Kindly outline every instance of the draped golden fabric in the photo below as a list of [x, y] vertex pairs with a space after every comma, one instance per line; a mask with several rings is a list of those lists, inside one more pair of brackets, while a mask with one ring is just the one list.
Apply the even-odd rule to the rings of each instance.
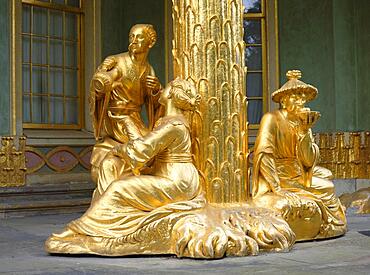
[[[282, 110], [277, 110], [271, 113], [267, 113], [262, 119], [258, 136], [255, 144], [253, 174], [253, 194], [254, 200], [269, 204], [272, 206], [277, 205], [280, 198], [284, 197], [283, 191], [292, 192], [299, 196], [303, 205], [305, 201], [314, 201], [321, 212], [321, 226], [319, 223], [321, 237], [333, 236], [346, 231], [346, 222], [344, 210], [339, 200], [334, 193], [334, 186], [330, 179], [332, 177], [330, 171], [324, 168], [316, 166], [319, 156], [319, 151], [317, 145], [313, 143], [312, 135], [310, 129], [305, 135], [298, 132], [298, 122], [287, 118], [286, 113]], [[292, 206], [298, 202], [292, 202], [287, 195], [285, 198]]]
[[[160, 115], [160, 110], [158, 102], [159, 93], [154, 94], [147, 87], [145, 83], [147, 76], [156, 76], [153, 69], [148, 62], [143, 66], [139, 66], [133, 62], [128, 52], [116, 55], [107, 57], [95, 73], [95, 75], [106, 70], [111, 67], [118, 69], [122, 75], [118, 81], [121, 85], [111, 91], [107, 110], [103, 111], [104, 98], [105, 94], [99, 93], [91, 84], [90, 91], [90, 107], [93, 119], [94, 129], [98, 127], [99, 118], [103, 115], [103, 140], [97, 143], [94, 147], [91, 159], [93, 180], [97, 183], [97, 188], [93, 197], [99, 196], [104, 192], [112, 181], [120, 176], [127, 175], [130, 169], [123, 161], [109, 154], [113, 147], [117, 145], [147, 134], [149, 130], [153, 127], [154, 122]], [[149, 129], [144, 123], [140, 115], [143, 104], [147, 110], [149, 122]]]
[[85, 239], [91, 237], [121, 238], [130, 234], [141, 228], [143, 224], [173, 213], [168, 207], [164, 213], [160, 208], [169, 205], [175, 205], [181, 201], [182, 207], [188, 204], [188, 211], [204, 206], [204, 200], [198, 198], [195, 204], [191, 201], [200, 194], [201, 188], [197, 170], [191, 161], [190, 152], [191, 144], [189, 130], [185, 120], [181, 115], [174, 117], [167, 117], [159, 120], [154, 130], [144, 137], [131, 141], [127, 145], [123, 145], [118, 152], [133, 170], [141, 168], [159, 154], [160, 160], [154, 160], [152, 175], [127, 176], [113, 182], [101, 196], [93, 201], [90, 207], [82, 217], [68, 224], [65, 232], [51, 237], [49, 244], [56, 241], [73, 243], [73, 237], [78, 243], [79, 235], [83, 235]]

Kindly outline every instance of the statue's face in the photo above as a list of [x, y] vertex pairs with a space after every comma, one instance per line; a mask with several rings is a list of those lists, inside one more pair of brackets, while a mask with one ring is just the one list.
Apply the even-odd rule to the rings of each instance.
[[151, 43], [150, 39], [146, 33], [145, 29], [142, 27], [138, 26], [132, 28], [129, 35], [129, 46], [128, 48], [130, 52], [138, 54], [139, 53], [143, 53], [148, 51], [151, 47]]
[[287, 95], [284, 97], [283, 97], [281, 102], [284, 108], [289, 112], [296, 113], [300, 111], [304, 108], [304, 104], [306, 103], [306, 95], [301, 93], [297, 93], [299, 94], [293, 94]]

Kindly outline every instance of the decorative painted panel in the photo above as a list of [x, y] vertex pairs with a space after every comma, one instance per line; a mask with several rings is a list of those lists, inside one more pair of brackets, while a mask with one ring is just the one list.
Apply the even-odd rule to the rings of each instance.
[[90, 159], [93, 146], [86, 147], [78, 152], [77, 148], [66, 146], [60, 146], [49, 149], [46, 153], [41, 150], [43, 148], [39, 148], [27, 146], [25, 150], [27, 174], [35, 173], [45, 166], [45, 165], [51, 169], [56, 172], [66, 172], [70, 171], [76, 167], [76, 166], [81, 165], [85, 170], [90, 170]]

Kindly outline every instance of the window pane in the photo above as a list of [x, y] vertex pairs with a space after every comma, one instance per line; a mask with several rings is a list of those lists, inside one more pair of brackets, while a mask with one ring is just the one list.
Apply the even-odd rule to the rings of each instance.
[[259, 20], [244, 20], [243, 24], [244, 30], [244, 41], [248, 44], [260, 44], [261, 42], [261, 21]]
[[22, 38], [22, 61], [25, 62], [30, 62], [30, 36], [28, 35], [23, 35]]
[[80, 0], [68, 0], [68, 4], [69, 6], [80, 7]]
[[46, 36], [48, 33], [47, 11], [47, 9], [40, 8], [36, 7], [33, 7], [33, 26], [32, 33]]
[[59, 11], [52, 11], [51, 9], [50, 14], [50, 36], [55, 37], [62, 38], [63, 34], [63, 13]]
[[48, 121], [48, 109], [47, 111], [48, 103], [48, 98], [44, 96], [32, 96], [32, 123], [47, 123]]
[[67, 97], [66, 102], [66, 124], [77, 124], [78, 122], [78, 103], [77, 99], [68, 99]]
[[63, 98], [61, 97], [50, 97], [50, 113], [51, 119], [50, 123], [57, 124], [62, 124], [64, 123], [63, 114], [64, 116], [63, 105]]
[[77, 65], [77, 43], [71, 42], [65, 42], [65, 43], [66, 56], [65, 65], [71, 67], [76, 67]]
[[250, 47], [246, 47], [246, 52], [245, 56], [246, 60], [246, 64], [248, 68], [248, 70], [262, 70], [262, 48], [259, 46], [248, 46]]
[[65, 84], [66, 86], [65, 91], [65, 95], [68, 96], [78, 96], [77, 77], [77, 71], [75, 70], [70, 70], [66, 69], [65, 72]]
[[79, 68], [79, 36], [78, 24], [80, 15], [61, 10], [63, 6], [80, 7], [80, 0], [43, 0], [41, 1], [60, 5], [58, 10], [50, 8], [44, 8], [31, 4], [23, 4], [22, 25], [22, 33], [31, 33], [31, 35], [22, 34], [22, 75], [23, 109], [24, 117], [22, 121], [37, 124], [79, 124], [79, 106], [80, 98], [78, 82]]
[[52, 3], [64, 5], [65, 4], [65, 0], [51, 0]]
[[247, 97], [251, 97], [260, 96], [262, 97], [262, 92], [263, 88], [262, 83], [262, 73], [248, 73], [247, 71]]
[[68, 13], [66, 11], [65, 16], [66, 22], [65, 31], [66, 39], [71, 39], [76, 40], [77, 38], [77, 16], [76, 14]]
[[45, 38], [33, 37], [32, 40], [32, 63], [41, 64], [47, 64], [47, 39]]
[[262, 117], [263, 112], [263, 108], [262, 99], [260, 100], [249, 100], [248, 103], [248, 118], [249, 124], [259, 124]]
[[260, 13], [261, 11], [261, 0], [243, 0], [243, 4], [245, 8], [244, 12], [247, 13]]
[[39, 93], [46, 93], [48, 92], [47, 85], [47, 69], [43, 67], [37, 67], [33, 66], [32, 69], [32, 93], [36, 94]]
[[28, 96], [24, 95], [23, 98], [23, 122], [27, 123], [31, 122], [30, 111], [30, 96]]
[[31, 7], [27, 5], [23, 5], [22, 10], [22, 32], [26, 33], [30, 33], [31, 32], [30, 27], [30, 20], [31, 16], [30, 15], [31, 11]]
[[23, 65], [22, 68], [22, 89], [23, 93], [29, 93], [30, 91], [30, 66], [28, 65]]
[[63, 65], [63, 44], [62, 40], [58, 40], [50, 39], [50, 54], [49, 58], [50, 65], [61, 66]]
[[50, 68], [49, 74], [50, 86], [50, 93], [56, 95], [62, 95], [63, 93], [63, 70], [58, 68]]

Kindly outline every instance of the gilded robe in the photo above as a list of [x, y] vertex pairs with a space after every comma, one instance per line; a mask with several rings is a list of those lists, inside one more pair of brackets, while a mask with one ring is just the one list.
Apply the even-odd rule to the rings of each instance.
[[[147, 76], [155, 76], [153, 68], [147, 63], [143, 66], [134, 63], [130, 57], [128, 52], [107, 57], [98, 69], [96, 73], [103, 71], [108, 71], [114, 68], [118, 68], [122, 76], [118, 80], [123, 86], [111, 91], [109, 101], [108, 108], [104, 113], [103, 106], [105, 93], [98, 93], [91, 84], [90, 91], [90, 109], [93, 119], [94, 130], [96, 135], [100, 116], [104, 116], [102, 128], [103, 140], [95, 145], [93, 150], [91, 159], [92, 169], [92, 178], [97, 184], [95, 195], [101, 195], [107, 188], [111, 182], [122, 175], [130, 173], [130, 168], [121, 160], [109, 154], [113, 147], [126, 142], [130, 139], [133, 139], [146, 134], [152, 127], [161, 112], [156, 112], [159, 108], [158, 99], [159, 93], [151, 91], [146, 87], [146, 80]], [[141, 117], [141, 110], [143, 105], [146, 106], [149, 122], [149, 130], [144, 123]], [[128, 132], [134, 135], [129, 137]], [[109, 112], [114, 115], [109, 117]]]
[[[302, 199], [309, 200], [315, 202], [321, 211], [322, 220], [321, 229], [321, 236], [329, 235], [335, 236], [346, 231], [346, 220], [344, 210], [339, 200], [334, 193], [334, 184], [329, 180], [333, 177], [330, 171], [322, 167], [316, 166], [319, 159], [319, 150], [317, 145], [313, 141], [311, 130], [304, 134], [299, 134], [298, 127], [298, 122], [288, 119], [286, 113], [282, 110], [278, 110], [264, 115], [261, 122], [258, 136], [255, 143], [253, 173], [253, 189], [252, 193], [254, 199], [260, 199], [265, 195], [270, 194], [278, 194], [280, 190], [290, 191], [296, 194]], [[273, 199], [269, 203], [278, 201]]]
[[[190, 133], [185, 118], [181, 116], [163, 118], [158, 121], [154, 130], [145, 136], [129, 142], [119, 152], [133, 170], [141, 168], [151, 160], [155, 158], [150, 175], [128, 176], [113, 182], [101, 197], [92, 202], [91, 206], [82, 217], [70, 223], [66, 228], [77, 234], [97, 237], [116, 238], [126, 236], [135, 232], [148, 220], [152, 221], [159, 217], [171, 214], [171, 211], [154, 211], [166, 205], [178, 202], [184, 202], [192, 200], [200, 194], [201, 187], [197, 170], [192, 162]], [[200, 203], [197, 207], [204, 205]]]

